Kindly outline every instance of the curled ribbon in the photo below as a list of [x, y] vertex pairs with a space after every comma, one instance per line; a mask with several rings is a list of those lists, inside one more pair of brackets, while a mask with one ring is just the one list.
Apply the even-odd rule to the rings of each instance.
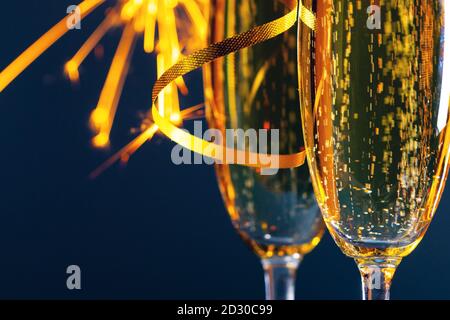
[[[306, 151], [285, 155], [271, 154], [262, 154], [241, 150], [237, 150], [199, 138], [176, 126], [167, 118], [161, 115], [157, 106], [158, 95], [165, 87], [178, 78], [216, 59], [240, 50], [269, 40], [285, 32], [295, 25], [298, 16], [305, 25], [314, 30], [316, 19], [313, 13], [301, 4], [300, 0], [295, 8], [284, 16], [272, 21], [221, 41], [210, 45], [187, 56], [176, 63], [159, 77], [155, 83], [152, 92], [152, 114], [154, 122], [162, 133], [178, 144], [190, 150], [216, 160], [225, 165], [230, 160], [234, 161], [236, 155], [240, 159], [245, 159], [243, 165], [261, 168], [273, 168], [273, 162], [277, 163], [278, 169], [299, 167], [305, 163]], [[267, 164], [267, 157], [277, 160]], [[251, 163], [249, 159], [255, 159]]]

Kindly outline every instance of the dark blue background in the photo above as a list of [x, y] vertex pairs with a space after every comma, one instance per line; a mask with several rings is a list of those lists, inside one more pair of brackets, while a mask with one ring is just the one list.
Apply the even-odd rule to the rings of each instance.
[[[90, 171], [131, 139], [130, 128], [139, 124], [138, 112], [149, 108], [151, 84], [154, 79], [155, 58], [144, 54], [140, 42], [135, 52], [132, 71], [127, 81], [112, 134], [112, 149], [108, 152], [93, 150], [89, 144], [91, 134], [87, 126], [89, 113], [95, 106], [121, 31], [111, 32], [104, 41], [105, 57], [101, 62], [90, 56], [83, 65], [80, 85], [74, 88], [62, 75], [63, 64], [73, 54], [103, 16], [103, 10], [99, 10], [82, 23], [82, 31], [72, 31], [47, 52], [0, 95], [0, 298], [66, 298], [237, 299], [260, 299], [264, 297], [263, 276], [258, 259], [243, 243], [234, 231], [224, 208], [217, 186], [213, 168], [206, 166], [174, 166], [170, 160], [171, 142], [160, 136], [139, 150], [127, 167], [115, 166], [93, 182], [87, 178]], [[436, 217], [423, 242], [400, 266], [392, 290], [392, 297], [397, 299], [420, 298], [450, 298], [449, 195], [447, 191], [444, 195]], [[327, 234], [317, 249], [305, 258], [299, 273], [297, 296], [301, 299], [358, 299], [360, 295], [358, 272], [353, 261], [343, 256]], [[2, 1], [0, 5], [0, 70], [17, 55], [64, 15], [72, 0], [23, 1]], [[82, 291], [66, 290], [66, 267], [72, 263], [82, 267]], [[191, 95], [183, 104], [189, 106], [201, 101], [201, 81], [197, 74], [188, 79]]]

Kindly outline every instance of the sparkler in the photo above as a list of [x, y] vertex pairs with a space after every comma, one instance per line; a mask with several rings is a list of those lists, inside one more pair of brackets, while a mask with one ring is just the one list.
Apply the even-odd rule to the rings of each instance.
[[[131, 61], [131, 57], [138, 38], [142, 35], [144, 52], [156, 54], [158, 77], [179, 60], [183, 55], [183, 51], [190, 51], [206, 44], [207, 22], [203, 13], [207, 10], [209, 0], [116, 0], [113, 5], [108, 7], [105, 18], [71, 59], [65, 64], [65, 73], [72, 82], [79, 82], [79, 68], [87, 56], [94, 50], [101, 40], [111, 29], [119, 27], [123, 29], [122, 35], [117, 48], [97, 104], [90, 117], [90, 125], [95, 134], [92, 140], [93, 147], [103, 148], [110, 144], [110, 134], [113, 124], [117, 108]], [[0, 73], [0, 93], [33, 62], [68, 31], [67, 22], [67, 17], [65, 17], [28, 48]], [[175, 125], [181, 125], [183, 121], [199, 117], [202, 113], [201, 106], [196, 106], [180, 111], [179, 93], [186, 95], [188, 91], [182, 76], [161, 92], [159, 96], [159, 108], [161, 115], [170, 119]], [[154, 136], [159, 128], [148, 118], [141, 128], [142, 134], [104, 164], [107, 165], [118, 159], [125, 160], [143, 144]], [[78, 7], [82, 18], [84, 18], [101, 5], [107, 2], [106, 0], [83, 0]], [[176, 19], [177, 14], [186, 19]], [[99, 174], [98, 169], [93, 175]]]
[[[187, 89], [182, 76], [203, 65], [223, 56], [268, 40], [288, 30], [296, 22], [297, 8], [282, 17], [199, 50], [183, 58], [182, 52], [191, 50], [199, 46], [203, 47], [206, 41], [207, 25], [203, 12], [208, 12], [209, 0], [116, 0], [114, 5], [109, 7], [105, 18], [72, 58], [65, 64], [65, 72], [70, 79], [75, 82], [79, 80], [79, 66], [109, 30], [114, 27], [123, 27], [123, 32], [115, 54], [97, 105], [91, 114], [90, 123], [95, 135], [92, 142], [95, 147], [105, 147], [109, 145], [109, 138], [116, 111], [130, 63], [132, 52], [139, 35], [144, 34], [144, 52], [156, 52], [158, 78], [152, 90], [152, 105], [151, 114], [141, 124], [141, 132], [136, 139], [127, 145], [97, 170], [92, 173], [90, 177], [95, 177], [115, 161], [120, 160], [125, 161], [144, 143], [152, 138], [159, 130], [172, 140], [189, 149], [212, 158], [216, 158], [215, 149], [224, 147], [195, 137], [179, 128], [184, 120], [195, 119], [203, 116], [202, 104], [180, 111], [179, 100], [179, 92], [187, 95]], [[10, 64], [0, 75], [0, 92], [46, 50], [69, 30], [66, 17], [46, 33]], [[290, 168], [303, 165], [305, 157], [305, 151], [299, 153], [284, 155], [275, 155], [279, 161], [280, 168]], [[107, 0], [84, 0], [77, 8], [76, 13], [80, 14], [80, 20]], [[301, 20], [313, 30], [315, 25], [315, 16], [302, 5], [300, 13]], [[175, 19], [178, 7], [184, 7], [183, 12], [187, 19]], [[237, 150], [247, 159], [249, 154], [242, 150]], [[189, 26], [178, 25], [189, 20]], [[260, 163], [254, 165], [245, 163], [250, 166], [263, 167]], [[225, 152], [234, 152], [234, 149], [225, 148]], [[192, 34], [182, 33], [193, 29]], [[156, 28], [159, 35], [155, 41]], [[259, 78], [264, 76], [264, 69]]]

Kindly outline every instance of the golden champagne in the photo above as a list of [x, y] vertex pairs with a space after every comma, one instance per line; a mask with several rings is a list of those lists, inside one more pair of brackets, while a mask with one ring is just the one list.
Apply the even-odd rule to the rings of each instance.
[[316, 195], [326, 223], [336, 242], [347, 255], [354, 257], [401, 257], [410, 253], [424, 236], [438, 205], [447, 178], [450, 135], [449, 127], [449, 64], [450, 44], [445, 39], [444, 27], [448, 22], [448, 0], [324, 0], [318, 1], [304, 0], [302, 4], [317, 14], [316, 32], [302, 25], [299, 30], [299, 59], [301, 102], [305, 141]]
[[[264, 44], [240, 51], [206, 67], [204, 74], [206, 100], [209, 108], [207, 117], [210, 128], [215, 128], [224, 133], [226, 129], [279, 129], [280, 142], [279, 147], [280, 154], [296, 153], [304, 149], [302, 136], [297, 85], [296, 49], [297, 37], [295, 27], [291, 31]], [[222, 195], [234, 226], [242, 237], [261, 258], [292, 256], [300, 256], [309, 252], [318, 244], [323, 233], [324, 227], [314, 195], [306, 162], [301, 168], [280, 170], [274, 175], [262, 175], [257, 169], [236, 165], [216, 165], [216, 170]], [[216, 42], [281, 16], [295, 5], [294, 1], [219, 0], [214, 2], [211, 29], [213, 33], [210, 42]]]

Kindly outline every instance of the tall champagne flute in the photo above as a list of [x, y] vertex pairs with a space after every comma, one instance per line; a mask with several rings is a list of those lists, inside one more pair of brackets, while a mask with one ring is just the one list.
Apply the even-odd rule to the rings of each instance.
[[389, 291], [393, 275], [402, 258], [412, 252], [422, 239], [433, 217], [443, 191], [448, 171], [450, 133], [449, 125], [450, 27], [450, 3], [446, 0], [318, 0], [303, 0], [303, 5], [317, 15], [315, 32], [304, 25], [299, 26], [299, 79], [304, 136], [315, 193], [327, 226], [335, 241], [345, 254], [355, 259], [361, 273], [364, 299], [389, 299]]
[[[243, 239], [262, 260], [265, 275], [267, 300], [287, 300], [294, 299], [294, 287], [296, 271], [302, 257], [313, 249], [319, 242], [324, 230], [324, 225], [314, 195], [306, 163], [300, 168], [279, 170], [276, 175], [264, 176], [257, 169], [235, 165], [216, 165], [216, 171], [222, 195], [233, 224]], [[296, 53], [296, 31], [293, 27], [291, 31], [264, 44], [240, 51], [213, 63], [204, 69], [205, 96], [207, 103], [207, 118], [210, 128], [218, 129], [224, 134], [225, 129], [279, 129], [280, 142], [279, 144], [280, 154], [297, 153], [303, 148], [297, 86]], [[210, 21], [210, 42], [216, 42], [281, 16], [286, 13], [295, 6], [295, 1], [225, 0], [213, 0]]]

